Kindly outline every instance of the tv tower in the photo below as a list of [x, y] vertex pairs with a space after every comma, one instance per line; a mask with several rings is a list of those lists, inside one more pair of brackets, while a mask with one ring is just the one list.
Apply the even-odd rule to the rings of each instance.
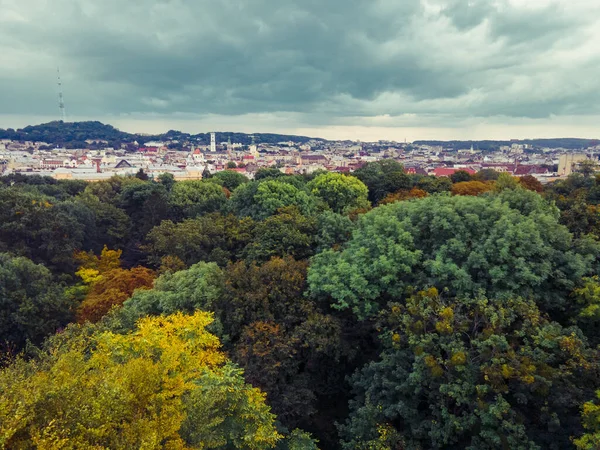
[[59, 109], [61, 121], [64, 122], [66, 118], [64, 101], [63, 94], [61, 77], [60, 76], [60, 71], [57, 67], [58, 87], [59, 91], [58, 95], [59, 103]]

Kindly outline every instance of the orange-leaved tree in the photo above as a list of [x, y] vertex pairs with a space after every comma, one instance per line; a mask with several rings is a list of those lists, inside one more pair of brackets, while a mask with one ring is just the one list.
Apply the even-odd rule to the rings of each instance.
[[156, 274], [150, 269], [143, 267], [136, 267], [132, 269], [122, 269], [120, 259], [122, 250], [109, 250], [105, 245], [99, 257], [92, 252], [80, 252], [75, 254], [75, 259], [80, 262], [80, 267], [76, 274], [82, 279], [83, 285], [79, 288], [84, 291], [85, 296], [77, 311], [77, 320], [81, 323], [88, 321], [95, 322], [99, 320], [115, 306], [121, 306], [133, 293], [137, 289], [147, 289], [152, 287]]
[[540, 193], [544, 191], [544, 187], [538, 179], [531, 175], [526, 175], [519, 178], [520, 185], [526, 189]]
[[428, 193], [424, 190], [414, 187], [410, 190], [400, 190], [396, 192], [389, 194], [383, 199], [378, 203], [381, 205], [407, 200], [415, 198], [423, 198], [428, 196]]
[[96, 322], [109, 312], [113, 307], [122, 305], [133, 293], [137, 289], [150, 289], [156, 276], [155, 272], [145, 267], [136, 267], [131, 269], [123, 269], [119, 268], [110, 270], [99, 277], [92, 283], [89, 291], [85, 298], [77, 310], [77, 318], [78, 322], [82, 323], [86, 321]]
[[477, 196], [481, 194], [492, 190], [494, 187], [493, 183], [488, 182], [474, 181], [467, 181], [465, 182], [460, 182], [453, 185], [451, 191], [452, 195], [471, 196]]

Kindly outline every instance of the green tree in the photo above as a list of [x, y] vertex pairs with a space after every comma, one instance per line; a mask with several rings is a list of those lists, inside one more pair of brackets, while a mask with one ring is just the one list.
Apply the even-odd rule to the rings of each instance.
[[588, 178], [592, 176], [596, 171], [598, 165], [596, 161], [589, 159], [582, 161], [578, 164], [576, 171], [581, 174], [585, 177]]
[[366, 185], [358, 179], [354, 177], [335, 173], [327, 173], [318, 176], [307, 185], [311, 194], [322, 199], [334, 212], [341, 213], [349, 210], [368, 207], [368, 190]]
[[430, 194], [447, 192], [451, 190], [452, 186], [452, 181], [448, 177], [444, 177], [426, 176], [427, 177], [422, 177], [416, 182], [416, 187]]
[[55, 283], [49, 270], [42, 265], [35, 264], [29, 259], [22, 257], [14, 257], [4, 253], [0, 253], [0, 352], [17, 352], [24, 348], [27, 340], [37, 345], [46, 337], [63, 327], [73, 319], [73, 310], [75, 305], [64, 293], [63, 289]]
[[130, 235], [137, 240], [141, 240], [153, 227], [158, 225], [170, 216], [169, 198], [167, 190], [163, 184], [152, 182], [147, 182], [143, 183], [125, 185], [121, 190], [118, 200], [118, 206], [126, 212], [130, 220], [132, 229]]
[[[188, 269], [172, 273], [165, 273], [156, 280], [152, 289], [136, 291], [124, 304], [122, 309], [117, 313], [125, 328], [132, 328], [137, 320], [148, 315], [170, 315], [178, 312], [191, 313], [197, 310], [215, 311], [217, 302], [223, 294], [224, 275], [222, 270], [214, 263], [199, 262]], [[222, 338], [222, 328], [217, 326], [216, 330], [220, 330], [219, 334]]]
[[500, 173], [496, 171], [493, 169], [482, 169], [473, 176], [474, 179], [478, 181], [493, 181], [497, 180], [500, 174]]
[[368, 187], [369, 192], [368, 197], [371, 202], [375, 204], [389, 194], [402, 189], [410, 189], [412, 184], [409, 176], [405, 174], [403, 165], [391, 159], [385, 159], [380, 161], [368, 163], [354, 172], [354, 175]]
[[393, 304], [381, 316], [382, 338], [384, 349], [379, 360], [366, 365], [354, 378], [355, 399], [351, 402], [351, 417], [342, 429], [345, 449], [394, 448], [389, 446], [373, 447], [373, 442], [382, 441], [381, 429], [387, 429], [385, 435], [398, 437], [403, 443], [402, 448], [483, 449], [513, 448], [526, 449], [562, 449], [571, 447], [570, 438], [583, 430], [576, 414], [583, 399], [588, 398], [597, 382], [598, 364], [594, 353], [577, 328], [563, 328], [540, 312], [534, 302], [521, 299], [489, 300], [483, 297], [469, 299], [440, 296], [434, 288], [408, 298], [405, 305]]
[[131, 185], [142, 184], [145, 182], [135, 177], [112, 176], [109, 180], [88, 184], [84, 192], [94, 195], [99, 198], [101, 202], [110, 203], [116, 206], [119, 202], [119, 195], [124, 188]]
[[518, 179], [507, 173], [501, 173], [496, 181], [494, 185], [494, 189], [500, 191], [507, 189], [514, 190], [520, 187], [520, 184]]
[[256, 173], [254, 179], [257, 181], [264, 179], [271, 178], [276, 178], [286, 176], [279, 169], [271, 168], [260, 168]]
[[148, 176], [144, 171], [143, 168], [140, 168], [136, 174], [135, 177], [143, 181], [148, 181], [149, 177]]
[[459, 170], [450, 175], [451, 183], [467, 182], [471, 181], [472, 178], [468, 171], [463, 170]]
[[166, 172], [161, 174], [158, 178], [159, 183], [161, 183], [165, 188], [167, 192], [170, 192], [176, 182], [173, 174]]
[[147, 243], [144, 248], [148, 255], [149, 262], [156, 267], [160, 266], [163, 256], [176, 256], [188, 266], [201, 261], [212, 261], [224, 266], [231, 260], [237, 260], [245, 247], [253, 238], [255, 225], [253, 220], [247, 217], [241, 219], [232, 215], [223, 216], [219, 213], [213, 213], [193, 219], [187, 219], [179, 223], [165, 221], [150, 231], [146, 237]]
[[569, 295], [581, 278], [594, 270], [594, 261], [600, 250], [595, 243], [575, 241], [566, 228], [558, 223], [558, 211], [535, 193], [520, 189], [487, 197], [435, 196], [408, 202], [399, 202], [377, 208], [361, 217], [350, 241], [339, 251], [326, 250], [314, 258], [308, 276], [311, 293], [317, 297], [331, 298], [335, 308], [351, 309], [361, 318], [371, 316], [391, 298], [401, 299], [411, 287], [422, 288], [429, 285], [447, 289], [450, 294], [471, 295], [483, 291], [492, 296], [517, 294], [531, 296], [547, 311], [565, 309]]
[[219, 211], [225, 205], [227, 198], [221, 186], [215, 183], [204, 181], [182, 181], [175, 184], [171, 192], [171, 204], [180, 211], [187, 217], [194, 217], [200, 215]]
[[[230, 210], [240, 217], [249, 216], [256, 220], [262, 220], [273, 215], [281, 208], [290, 206], [294, 206], [298, 208], [303, 215], [312, 215], [316, 213], [318, 208], [318, 200], [307, 192], [303, 187], [298, 187], [296, 181], [279, 179], [275, 180], [271, 179], [264, 180], [266, 181], [246, 183], [234, 190], [230, 199], [229, 204]], [[281, 177], [286, 179], [292, 177]]]
[[297, 259], [303, 259], [312, 255], [314, 251], [317, 225], [315, 218], [303, 216], [296, 207], [281, 208], [277, 214], [269, 217], [256, 225], [253, 239], [244, 250], [245, 258], [251, 261], [265, 262], [275, 256], [292, 256]]
[[221, 182], [224, 187], [231, 191], [233, 191], [242, 184], [249, 182], [249, 179], [244, 175], [240, 173], [234, 171], [228, 170], [223, 170], [225, 171], [217, 172], [212, 178], [212, 180], [217, 180]]
[[14, 188], [0, 189], [0, 251], [8, 251], [31, 259], [37, 263], [42, 263], [55, 272], [71, 273], [75, 270], [74, 252], [92, 245], [94, 240], [94, 222], [92, 212], [83, 205], [79, 205], [72, 202], [56, 202], [53, 198]]
[[91, 247], [96, 252], [101, 251], [101, 246], [106, 245], [112, 248], [121, 248], [125, 247], [131, 228], [131, 220], [124, 210], [110, 203], [101, 201], [99, 197], [86, 190], [86, 191], [76, 197], [74, 201], [83, 204], [93, 213], [96, 226], [96, 232], [97, 240], [96, 244]]
[[329, 211], [325, 211], [317, 217], [317, 233], [316, 237], [317, 251], [322, 251], [328, 249], [336, 248], [350, 239], [353, 230], [355, 226], [353, 222], [346, 216]]

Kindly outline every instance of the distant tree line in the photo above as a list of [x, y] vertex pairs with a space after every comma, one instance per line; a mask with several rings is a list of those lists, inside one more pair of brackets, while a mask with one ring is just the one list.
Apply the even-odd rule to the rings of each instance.
[[[17, 141], [35, 141], [44, 142], [56, 146], [63, 146], [67, 148], [87, 148], [91, 146], [85, 140], [101, 140], [106, 141], [112, 146], [118, 148], [123, 144], [130, 144], [136, 141], [141, 145], [151, 141], [177, 140], [181, 142], [191, 141], [200, 145], [210, 145], [210, 133], [190, 134], [172, 130], [164, 134], [152, 135], [142, 135], [127, 133], [97, 121], [79, 122], [69, 122], [55, 121], [48, 123], [26, 127], [21, 129], [0, 129], [0, 139], [9, 139]], [[218, 143], [230, 141], [234, 143], [240, 143], [244, 145], [249, 145], [253, 142], [258, 143], [272, 144], [289, 141], [300, 144], [309, 141], [310, 137], [264, 133], [256, 133], [252, 135], [244, 133], [226, 132], [218, 132], [216, 137]]]
[[414, 141], [412, 145], [419, 145], [442, 146], [446, 149], [458, 150], [463, 149], [470, 149], [471, 145], [475, 150], [490, 151], [496, 151], [503, 146], [510, 146], [513, 144], [526, 144], [538, 148], [561, 148], [573, 150], [578, 150], [587, 148], [591, 145], [597, 145], [598, 141], [594, 140], [573, 138], [558, 138], [556, 139], [545, 139], [513, 140], [504, 141], [490, 140], [462, 141], [455, 140], [451, 141], [423, 140]]

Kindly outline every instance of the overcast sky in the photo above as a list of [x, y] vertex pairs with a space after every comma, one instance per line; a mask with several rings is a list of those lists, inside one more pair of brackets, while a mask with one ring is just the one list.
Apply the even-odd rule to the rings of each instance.
[[498, 139], [536, 137], [600, 137], [600, 0], [0, 0], [0, 129], [59, 119], [55, 68], [60, 65], [68, 120], [101, 120], [128, 131], [159, 132], [175, 129], [192, 132], [221, 131], [276, 132], [365, 140], [388, 139]]

